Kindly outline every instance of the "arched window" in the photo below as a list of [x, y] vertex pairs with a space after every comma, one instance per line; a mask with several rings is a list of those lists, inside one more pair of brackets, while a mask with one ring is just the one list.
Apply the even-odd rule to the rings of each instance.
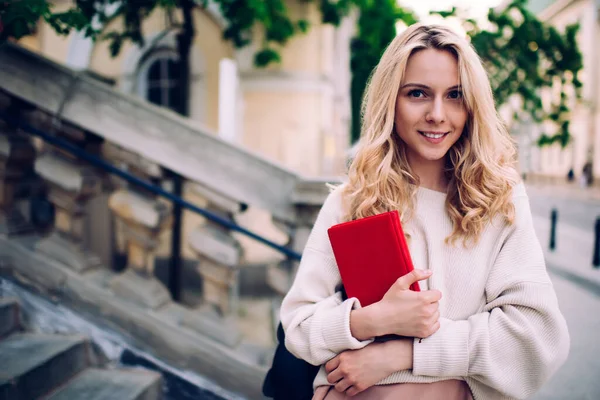
[[150, 102], [162, 106], [167, 107], [177, 112], [181, 111], [180, 102], [180, 91], [178, 83], [178, 56], [173, 50], [158, 50], [145, 57], [140, 65], [138, 75], [138, 94]]

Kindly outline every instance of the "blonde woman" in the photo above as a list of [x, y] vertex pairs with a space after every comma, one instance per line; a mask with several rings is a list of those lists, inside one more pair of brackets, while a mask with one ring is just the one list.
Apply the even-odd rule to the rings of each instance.
[[[523, 399], [532, 395], [565, 361], [569, 348], [569, 337], [532, 223], [527, 195], [515, 169], [513, 144], [496, 111], [488, 79], [480, 60], [468, 42], [443, 26], [413, 25], [388, 46], [371, 78], [363, 105], [363, 130], [359, 149], [351, 166], [347, 183], [335, 189], [325, 201], [308, 241], [293, 285], [283, 302], [280, 312], [288, 350], [311, 364], [322, 366], [314, 382], [315, 398], [394, 399]], [[342, 300], [341, 281], [326, 230], [336, 224], [392, 210], [400, 211], [416, 271], [398, 280], [378, 303], [362, 308], [356, 298]], [[395, 333], [403, 338], [384, 342], [374, 338]], [[414, 281], [420, 281], [422, 292], [407, 290]]]

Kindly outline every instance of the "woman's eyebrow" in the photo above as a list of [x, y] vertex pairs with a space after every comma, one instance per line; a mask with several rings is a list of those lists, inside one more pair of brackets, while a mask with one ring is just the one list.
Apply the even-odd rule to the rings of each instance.
[[[420, 88], [424, 89], [429, 90], [432, 88], [428, 86], [423, 84], [415, 83], [406, 83], [400, 88], [403, 89], [409, 87], [413, 87]], [[459, 85], [455, 85], [450, 87], [445, 91], [457, 90], [461, 90], [463, 86]]]
[[425, 89], [431, 89], [429, 86], [421, 84], [415, 83], [407, 83], [402, 86], [401, 89], [403, 89], [407, 87], [415, 87]]

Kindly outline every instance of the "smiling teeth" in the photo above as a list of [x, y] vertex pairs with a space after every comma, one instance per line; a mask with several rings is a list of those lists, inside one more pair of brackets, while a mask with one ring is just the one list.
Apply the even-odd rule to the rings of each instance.
[[434, 134], [423, 132], [422, 133], [423, 135], [429, 138], [436, 139], [438, 139], [444, 136], [445, 135], [444, 133], [440, 134]]

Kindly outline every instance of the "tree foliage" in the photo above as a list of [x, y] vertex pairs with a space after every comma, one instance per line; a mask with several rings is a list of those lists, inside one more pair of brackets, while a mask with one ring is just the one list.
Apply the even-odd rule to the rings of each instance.
[[417, 18], [410, 10], [400, 7], [395, 0], [363, 0], [358, 2], [361, 11], [357, 25], [357, 35], [351, 42], [351, 68], [352, 76], [351, 87], [352, 121], [351, 142], [355, 142], [360, 137], [361, 119], [361, 105], [364, 91], [370, 75], [377, 64], [386, 47], [396, 35], [396, 22], [401, 21], [408, 25], [417, 22]]
[[[0, 34], [0, 43], [10, 38], [18, 39], [33, 32], [40, 19], [46, 21], [60, 34], [67, 34], [72, 30], [83, 31], [86, 37], [109, 40], [111, 52], [113, 56], [119, 53], [123, 43], [129, 40], [140, 45], [145, 44], [141, 27], [143, 20], [158, 8], [164, 9], [169, 17], [169, 30], [182, 30], [184, 25], [174, 16], [182, 9], [183, 0], [74, 0], [74, 6], [66, 12], [59, 13], [53, 12], [52, 0], [20, 0], [0, 1], [0, 22], [5, 27]], [[305, 19], [291, 20], [285, 0], [212, 0], [219, 8], [228, 25], [223, 34], [224, 39], [231, 41], [239, 49], [250, 44], [257, 30], [262, 33], [262, 46], [255, 55], [255, 64], [261, 67], [280, 60], [278, 47], [286, 44], [294, 35], [306, 32], [311, 24]], [[323, 23], [338, 24], [357, 0], [296, 0], [307, 3], [318, 1]], [[124, 23], [121, 29], [105, 32], [104, 27], [108, 21], [122, 16]], [[208, 7], [209, 0], [190, 0], [195, 7], [204, 8]]]
[[[501, 106], [516, 99], [521, 108], [514, 113], [514, 119], [521, 119], [526, 115], [536, 122], [551, 121], [555, 127], [552, 133], [546, 132], [541, 135], [538, 141], [539, 147], [559, 142], [563, 148], [570, 142], [569, 123], [573, 101], [580, 98], [582, 84], [578, 78], [583, 65], [576, 39], [579, 25], [569, 25], [562, 34], [554, 27], [541, 21], [527, 9], [527, 0], [515, 0], [500, 12], [490, 8], [488, 15], [491, 28], [483, 29], [472, 20], [463, 17], [463, 24], [474, 47], [482, 59], [489, 75], [497, 106]], [[460, 12], [455, 9], [443, 16], [454, 15], [460, 17]], [[549, 103], [543, 101], [543, 92], [548, 92]]]

